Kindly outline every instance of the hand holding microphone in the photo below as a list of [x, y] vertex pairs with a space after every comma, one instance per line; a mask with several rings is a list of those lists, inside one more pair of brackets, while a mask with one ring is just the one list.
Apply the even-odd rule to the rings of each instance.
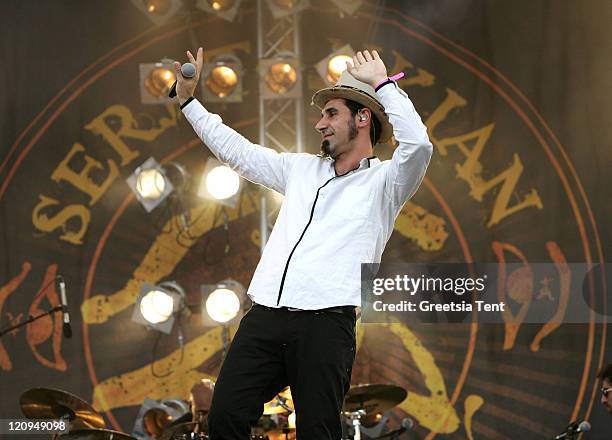
[[[190, 63], [184, 63], [180, 68], [180, 74], [184, 79], [190, 79], [194, 77], [196, 73], [196, 68], [194, 64]], [[177, 81], [175, 81], [170, 90], [169, 95], [170, 98], [173, 98], [177, 96], [176, 88], [177, 84]], [[178, 79], [178, 74], [177, 77]]]
[[177, 95], [180, 105], [189, 98], [192, 97], [199, 82], [199, 79], [203, 63], [203, 49], [200, 47], [197, 52], [197, 58], [194, 58], [190, 51], [186, 52], [189, 62], [182, 65], [178, 62], [174, 62], [174, 70], [176, 78], [176, 82], [171, 89], [169, 95], [171, 98]]

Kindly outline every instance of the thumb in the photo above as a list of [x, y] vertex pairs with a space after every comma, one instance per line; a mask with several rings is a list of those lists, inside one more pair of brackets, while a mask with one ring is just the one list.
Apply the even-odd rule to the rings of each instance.
[[175, 75], [177, 79], [180, 77], [181, 73], [181, 64], [178, 62], [174, 62], [173, 64]]
[[346, 61], [346, 66], [347, 66], [346, 70], [352, 75], [354, 76], [353, 74], [355, 70], [354, 66], [348, 61]]

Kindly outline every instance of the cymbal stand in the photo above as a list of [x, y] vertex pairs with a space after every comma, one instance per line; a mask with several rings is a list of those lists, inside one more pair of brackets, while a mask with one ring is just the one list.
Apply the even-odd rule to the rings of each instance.
[[366, 415], [366, 411], [363, 409], [358, 409], [360, 410], [345, 413], [346, 416], [352, 421], [352, 425], [354, 430], [353, 440], [361, 440], [361, 432], [360, 428], [361, 424], [361, 418]]
[[[63, 415], [59, 417], [59, 420], [65, 422], [67, 427], [68, 427], [67, 431], [70, 431], [70, 423], [74, 418], [74, 413], [71, 414], [69, 409]], [[61, 434], [56, 432], [51, 436], [51, 440], [59, 440]]]

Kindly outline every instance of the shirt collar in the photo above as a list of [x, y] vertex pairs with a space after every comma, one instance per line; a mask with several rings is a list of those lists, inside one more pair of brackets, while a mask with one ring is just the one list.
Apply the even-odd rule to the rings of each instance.
[[369, 168], [381, 162], [380, 161], [377, 157], [378, 156], [370, 156], [372, 157], [365, 158], [360, 161], [360, 164], [359, 169], [363, 168], [361, 167]]
[[[348, 174], [352, 172], [358, 171], [362, 169], [366, 169], [376, 165], [381, 162], [375, 155], [370, 157], [364, 158], [359, 161], [359, 166], [340, 176], [343, 176]], [[330, 170], [335, 176], [335, 161], [328, 157]]]

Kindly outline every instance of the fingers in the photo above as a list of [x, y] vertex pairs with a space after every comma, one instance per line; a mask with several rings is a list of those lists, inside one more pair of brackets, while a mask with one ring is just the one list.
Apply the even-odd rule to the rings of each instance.
[[173, 64], [174, 71], [175, 73], [175, 77], [178, 78], [180, 77], [181, 71], [181, 65], [180, 63], [175, 61]]
[[197, 52], [197, 56], [196, 63], [197, 71], [200, 72], [202, 68], [203, 64], [203, 48], [201, 47], [199, 47]]
[[196, 64], [196, 60], [195, 59], [191, 53], [190, 51], [186, 51], [187, 56], [190, 62], [195, 65]]
[[346, 69], [352, 76], [355, 70], [354, 66], [347, 59], [346, 64], [347, 68]]
[[363, 52], [360, 51], [356, 53], [356, 55], [352, 57], [354, 66], [356, 67], [369, 61], [381, 60], [380, 59], [380, 57], [377, 51], [375, 50], [371, 53], [375, 54], [373, 56], [368, 50], [364, 50]]

